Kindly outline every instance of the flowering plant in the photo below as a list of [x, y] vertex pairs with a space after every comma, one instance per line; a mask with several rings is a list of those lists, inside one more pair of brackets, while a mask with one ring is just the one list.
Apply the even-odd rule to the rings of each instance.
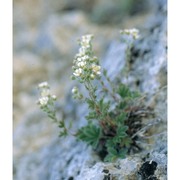
[[[118, 158], [124, 158], [127, 152], [136, 151], [140, 150], [142, 148], [136, 143], [137, 137], [137, 133], [142, 126], [141, 121], [142, 120], [140, 114], [136, 113], [141, 107], [137, 106], [136, 103], [140, 97], [139, 93], [132, 91], [123, 83], [119, 83], [116, 88], [111, 81], [107, 74], [107, 71], [100, 66], [98, 58], [94, 54], [92, 44], [93, 34], [83, 36], [79, 41], [80, 48], [78, 53], [75, 56], [72, 67], [73, 71], [71, 79], [76, 81], [82, 84], [88, 93], [85, 95], [75, 86], [72, 90], [73, 98], [84, 102], [88, 104], [89, 111], [86, 117], [87, 121], [87, 125], [78, 130], [75, 135], [78, 139], [84, 141], [94, 149], [104, 161], [113, 161]], [[55, 116], [55, 112], [52, 108], [55, 97], [49, 94], [49, 86], [40, 83], [41, 93], [41, 98], [39, 99], [39, 103], [42, 110], [46, 112], [48, 116], [60, 124], [61, 132], [61, 136], [68, 135], [68, 130], [65, 126], [64, 121], [58, 122]], [[139, 37], [138, 30], [135, 29], [120, 31], [120, 35], [126, 35], [131, 36], [134, 40]], [[128, 48], [127, 58], [130, 52], [130, 47], [132, 47], [133, 41], [128, 42]]]
[[48, 83], [47, 82], [43, 82], [38, 85], [38, 88], [40, 92], [40, 96], [41, 96], [37, 102], [37, 103], [40, 107], [40, 109], [41, 109], [47, 114], [49, 118], [53, 120], [53, 122], [57, 123], [59, 127], [60, 128], [61, 128], [60, 136], [64, 136], [67, 135], [67, 128], [66, 128], [64, 120], [58, 121], [58, 117], [57, 119], [56, 114], [55, 104], [54, 104], [57, 99], [58, 98], [54, 95], [51, 95], [50, 92], [50, 88]]

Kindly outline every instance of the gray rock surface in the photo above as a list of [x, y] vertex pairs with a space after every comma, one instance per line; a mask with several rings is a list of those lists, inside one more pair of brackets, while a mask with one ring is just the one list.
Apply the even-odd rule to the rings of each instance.
[[[59, 21], [57, 16], [52, 16], [43, 29], [43, 33], [33, 32], [29, 32], [27, 39], [23, 37], [28, 34], [21, 34], [17, 35], [15, 43], [15, 48], [18, 52], [22, 51], [22, 45], [24, 48], [24, 56], [15, 56], [27, 59], [25, 64], [18, 57], [16, 63], [17, 74], [22, 81], [15, 80], [15, 93], [20, 91], [19, 87], [24, 87], [24, 91], [28, 92], [32, 96], [27, 96], [25, 92], [16, 97], [15, 108], [22, 113], [22, 111], [27, 111], [24, 116], [14, 115], [18, 120], [14, 126], [13, 142], [14, 144], [14, 179], [17, 180], [102, 180], [110, 179], [125, 180], [142, 180], [146, 175], [143, 169], [143, 164], [148, 165], [149, 169], [153, 163], [158, 163], [152, 176], [162, 180], [167, 180], [167, 121], [166, 88], [167, 70], [166, 35], [167, 31], [166, 26], [166, 1], [158, 0], [156, 3], [156, 8], [145, 25], [141, 26], [140, 32], [142, 32], [141, 38], [137, 41], [135, 46], [132, 50], [132, 55], [130, 63], [131, 70], [127, 82], [125, 78], [121, 80], [127, 83], [135, 89], [139, 88], [142, 93], [147, 93], [147, 104], [151, 106], [155, 110], [157, 115], [156, 119], [161, 119], [157, 125], [152, 127], [152, 137], [149, 141], [149, 147], [139, 154], [131, 155], [124, 159], [120, 159], [114, 163], [103, 163], [93, 151], [82, 142], [76, 141], [72, 136], [65, 139], [58, 138], [58, 128], [48, 120], [38, 109], [35, 105], [31, 109], [28, 102], [31, 104], [36, 100], [30, 97], [37, 95], [37, 91], [29, 87], [33, 85], [35, 86], [39, 81], [48, 80], [53, 83], [53, 89], [57, 89], [57, 95], [62, 96], [62, 90], [58, 92], [59, 86], [55, 84], [54, 79], [58, 79], [59, 75], [58, 70], [68, 69], [68, 66], [61, 61], [59, 67], [57, 61], [50, 60], [48, 56], [55, 59], [68, 57], [65, 54], [67, 50], [60, 49], [62, 42], [67, 43], [56, 39], [65, 37], [64, 36], [56, 38], [56, 32], [62, 32], [62, 29], [59, 30], [56, 26], [63, 26], [70, 23], [72, 27], [70, 31], [74, 31], [75, 26], [71, 18], [65, 17], [65, 21]], [[118, 40], [105, 41], [108, 46], [107, 51], [101, 62], [103, 66], [107, 69], [112, 81], [121, 75], [121, 71], [125, 63], [124, 60], [125, 55], [124, 50], [125, 46]], [[86, 112], [86, 107], [80, 104], [76, 104], [67, 92], [66, 99], [62, 99], [58, 107], [64, 111], [59, 113], [60, 116], [65, 116], [67, 121], [73, 117], [75, 128], [84, 125], [85, 121], [82, 117]], [[22, 65], [31, 73], [37, 74], [36, 80], [32, 81], [23, 71], [18, 69]], [[100, 34], [103, 30], [98, 30], [87, 23], [86, 20], [82, 20], [87, 28], [91, 27], [94, 31]], [[68, 46], [73, 44], [75, 39], [68, 42], [64, 48], [73, 48], [72, 54], [76, 52], [75, 47]], [[17, 101], [24, 102], [24, 109], [19, 109]], [[33, 48], [34, 55], [26, 53], [29, 46]], [[79, 22], [82, 16], [77, 13], [75, 18]], [[71, 38], [72, 33], [64, 32], [67, 36], [67, 40]], [[87, 30], [82, 30], [83, 32], [77, 32], [74, 38]], [[63, 88], [69, 91], [71, 85], [68, 85]], [[45, 62], [48, 64], [47, 67], [40, 65]], [[39, 16], [32, 16], [38, 21]], [[64, 31], [69, 28], [68, 24]], [[42, 40], [46, 42], [43, 46]], [[34, 47], [33, 42], [37, 42]], [[97, 46], [101, 47], [102, 43]], [[36, 60], [41, 57], [40, 61]]]

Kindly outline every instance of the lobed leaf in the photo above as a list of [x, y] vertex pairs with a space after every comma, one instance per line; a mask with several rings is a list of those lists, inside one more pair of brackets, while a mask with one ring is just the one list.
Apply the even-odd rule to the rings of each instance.
[[89, 123], [88, 125], [83, 127], [80, 129], [79, 130], [77, 134], [77, 138], [83, 141], [87, 142], [88, 145], [92, 145], [94, 149], [95, 148], [96, 148], [98, 144], [101, 133], [100, 128], [97, 127], [91, 123], [91, 124]]

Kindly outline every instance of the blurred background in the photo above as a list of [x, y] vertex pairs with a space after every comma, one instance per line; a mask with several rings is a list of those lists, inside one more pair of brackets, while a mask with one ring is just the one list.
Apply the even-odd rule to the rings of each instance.
[[95, 35], [94, 44], [94, 48], [98, 57], [101, 59], [105, 53], [112, 39], [118, 38], [118, 33], [120, 29], [138, 27], [145, 22], [146, 22], [152, 10], [152, 5], [153, 3], [148, 0], [139, 0], [135, 1], [131, 0], [113, 0], [111, 1], [105, 0], [34, 0], [14, 0], [13, 30], [14, 36], [13, 42], [14, 56], [14, 128], [28, 109], [34, 107], [34, 101], [36, 98], [36, 87], [39, 82], [47, 80], [51, 83], [51, 86], [56, 92], [59, 97], [63, 97], [64, 91], [69, 82], [69, 77], [71, 73], [72, 60], [78, 49], [77, 40], [79, 38], [84, 34], [91, 33]]
[[[65, 94], [70, 91], [71, 83], [69, 79], [73, 58], [78, 49], [77, 39], [83, 35], [89, 33], [94, 34], [94, 49], [97, 56], [103, 61], [103, 58], [110, 45], [111, 41], [119, 38], [119, 30], [126, 28], [138, 28], [145, 24], [152, 15], [156, 6], [156, 0], [96, 0], [14, 0], [13, 3], [13, 52], [14, 57], [13, 70], [13, 119], [13, 125], [14, 131], [13, 135], [14, 141], [14, 177], [20, 177], [19, 173], [23, 167], [22, 160], [25, 164], [25, 159], [29, 154], [37, 152], [44, 147], [48, 145], [52, 139], [58, 135], [58, 131], [57, 127], [47, 120], [46, 116], [39, 110], [36, 104], [38, 97], [37, 84], [43, 81], [48, 81], [51, 87], [52, 92], [57, 95], [58, 99], [62, 104], [65, 100]], [[33, 165], [28, 164], [29, 174], [33, 168]]]

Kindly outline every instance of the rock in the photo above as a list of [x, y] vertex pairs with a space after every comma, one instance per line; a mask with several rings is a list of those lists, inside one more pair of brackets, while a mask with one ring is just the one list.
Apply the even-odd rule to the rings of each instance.
[[90, 15], [91, 18], [93, 22], [99, 23], [102, 24], [116, 24], [123, 21], [124, 17], [125, 19], [127, 15], [131, 15], [135, 16], [136, 14], [141, 13], [144, 11], [147, 11], [150, 5], [150, 1], [146, 1], [146, 2], [142, 0], [135, 1], [129, 0], [120, 0], [122, 1], [116, 0], [109, 1], [107, 0], [98, 0], [94, 6]]
[[125, 177], [133, 180], [134, 179], [137, 177], [135, 173], [134, 173], [138, 166], [137, 159], [138, 158], [134, 158], [132, 159], [126, 159], [119, 161], [121, 162], [113, 163], [100, 163], [102, 162], [96, 163], [93, 167], [85, 168], [83, 169], [79, 176], [77, 176], [77, 179], [83, 179], [84, 177], [84, 180], [91, 180], [95, 179], [100, 180], [105, 180], [114, 179], [121, 180], [125, 179]]

